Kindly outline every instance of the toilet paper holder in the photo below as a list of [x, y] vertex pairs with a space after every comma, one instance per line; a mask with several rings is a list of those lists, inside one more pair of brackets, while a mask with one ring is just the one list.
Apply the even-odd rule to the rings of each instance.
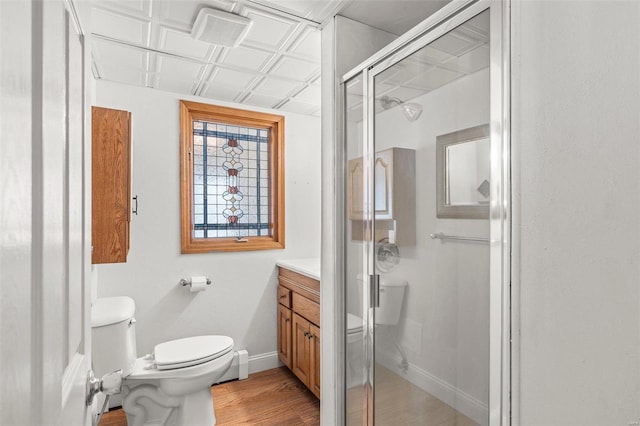
[[[186, 279], [182, 278], [181, 280], [180, 278], [179, 284], [184, 287], [185, 286], [191, 286], [191, 283], [192, 285], [191, 279]], [[211, 285], [212, 282], [210, 278], [207, 277], [206, 279], [206, 283], [207, 285]]]

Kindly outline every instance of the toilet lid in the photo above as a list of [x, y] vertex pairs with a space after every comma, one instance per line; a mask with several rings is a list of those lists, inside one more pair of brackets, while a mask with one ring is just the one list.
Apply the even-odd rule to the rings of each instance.
[[165, 342], [155, 346], [154, 351], [154, 358], [157, 369], [162, 370], [180, 368], [196, 365], [215, 359], [227, 353], [233, 349], [233, 339], [227, 336], [211, 335], [205, 335], [179, 339]]
[[348, 334], [357, 333], [361, 332], [363, 327], [363, 322], [362, 318], [350, 313], [347, 313], [347, 332]]

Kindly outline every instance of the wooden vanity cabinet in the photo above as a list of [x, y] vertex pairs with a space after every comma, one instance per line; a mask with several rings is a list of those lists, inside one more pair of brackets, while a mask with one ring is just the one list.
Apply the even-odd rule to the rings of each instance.
[[130, 181], [131, 171], [131, 112], [97, 107], [92, 107], [92, 264], [126, 262], [129, 246], [129, 237], [131, 205], [131, 185]]
[[278, 303], [278, 357], [319, 399], [320, 395], [320, 313], [319, 296], [320, 282], [287, 269], [280, 267], [279, 272]]

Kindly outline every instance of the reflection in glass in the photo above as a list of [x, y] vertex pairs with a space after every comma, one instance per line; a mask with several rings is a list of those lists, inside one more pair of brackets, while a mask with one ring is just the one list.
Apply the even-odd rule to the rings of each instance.
[[[392, 148], [415, 151], [415, 188], [395, 188], [388, 198], [393, 210], [388, 218], [375, 215], [374, 235], [379, 236], [379, 229], [390, 230], [399, 235], [409, 230], [416, 235], [410, 244], [398, 238], [399, 262], [389, 269], [379, 261], [375, 273], [380, 275], [380, 307], [374, 310], [374, 351], [372, 359], [374, 389], [373, 416], [375, 425], [408, 424], [467, 425], [488, 424], [489, 354], [489, 246], [462, 241], [443, 241], [428, 239], [429, 232], [453, 231], [458, 235], [486, 237], [489, 233], [488, 216], [473, 220], [440, 217], [436, 200], [439, 187], [436, 181], [439, 136], [463, 131], [490, 122], [489, 89], [489, 13], [485, 11], [381, 72], [373, 68], [374, 126], [374, 151], [378, 153]], [[487, 207], [488, 196], [490, 140], [487, 136], [467, 138], [446, 146], [444, 157], [447, 171], [446, 196], [450, 205]], [[408, 223], [398, 216], [393, 199], [407, 194], [415, 199], [415, 224]], [[404, 106], [418, 104], [422, 111], [417, 120], [409, 121]], [[380, 179], [378, 167], [374, 167], [374, 182]], [[378, 207], [378, 193], [372, 203]], [[381, 248], [386, 241], [375, 241]]]
[[489, 125], [485, 124], [440, 135], [436, 137], [436, 145], [437, 218], [487, 219], [489, 211], [490, 183], [490, 150]]
[[[441, 206], [488, 211], [490, 172], [490, 142], [487, 124], [490, 118], [489, 39], [489, 12], [485, 11], [383, 70], [373, 67], [345, 83], [345, 186], [345, 268], [346, 348], [346, 425], [385, 425], [408, 424], [453, 426], [488, 424], [489, 354], [489, 246], [465, 241], [443, 241], [428, 238], [428, 234], [451, 231], [464, 236], [488, 237], [489, 232], [488, 215], [468, 216], [468, 210], [461, 210], [457, 216], [441, 212]], [[373, 123], [373, 152], [365, 151], [367, 130], [362, 123]], [[369, 294], [368, 274], [378, 274], [380, 292]], [[364, 93], [363, 76], [374, 75], [372, 92]], [[367, 96], [375, 108], [368, 117], [363, 114]], [[469, 135], [464, 131], [480, 127], [484, 133]], [[379, 307], [374, 308], [372, 299], [377, 296]], [[375, 218], [372, 225], [366, 218]]]
[[478, 140], [462, 143], [445, 147], [445, 186], [446, 190], [445, 201], [446, 205], [470, 205], [487, 204], [489, 200], [488, 184], [490, 176], [490, 138], [486, 138]]

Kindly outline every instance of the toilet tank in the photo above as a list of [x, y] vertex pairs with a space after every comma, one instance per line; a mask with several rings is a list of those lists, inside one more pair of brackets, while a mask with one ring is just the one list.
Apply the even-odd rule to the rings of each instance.
[[136, 359], [135, 321], [134, 317], [135, 309], [135, 302], [129, 297], [110, 297], [96, 299], [92, 305], [91, 312], [92, 336], [92, 349], [93, 369], [97, 378], [106, 373], [121, 369], [125, 377], [131, 373]]
[[[404, 294], [407, 286], [407, 281], [400, 279], [394, 279], [381, 276], [380, 281], [379, 306], [375, 310], [375, 320], [376, 324], [390, 325], [394, 325], [398, 324], [402, 308]], [[357, 274], [357, 279], [358, 293], [361, 301], [362, 295], [363, 283], [362, 274]]]
[[407, 285], [406, 281], [397, 279], [381, 278], [380, 283], [379, 306], [376, 310], [375, 315], [375, 320], [376, 324], [391, 325], [396, 325], [399, 320], [402, 307], [405, 290]]

